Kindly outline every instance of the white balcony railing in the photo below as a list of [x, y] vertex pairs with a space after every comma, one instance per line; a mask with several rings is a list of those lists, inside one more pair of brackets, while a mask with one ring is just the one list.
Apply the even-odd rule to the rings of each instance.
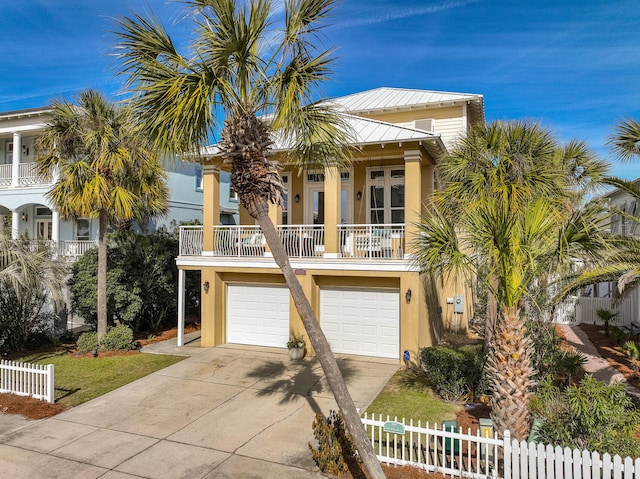
[[405, 250], [405, 228], [404, 224], [384, 224], [364, 225], [348, 224], [338, 226], [341, 254], [343, 258], [359, 259], [367, 258], [390, 259], [403, 259]]
[[7, 187], [11, 186], [12, 182], [12, 164], [2, 164], [0, 167], [0, 187]]
[[0, 165], [0, 188], [7, 188], [12, 186], [25, 187], [33, 186], [48, 185], [52, 183], [52, 179], [38, 175], [37, 170], [37, 166], [35, 162], [28, 162], [24, 163], [20, 163], [16, 165], [18, 169], [17, 174], [17, 186], [13, 182], [13, 169], [14, 165], [10, 164], [4, 164]]
[[97, 240], [62, 240], [57, 242], [50, 240], [29, 240], [29, 248], [34, 251], [45, 245], [50, 249], [52, 256], [58, 259], [66, 261], [73, 261], [85, 254], [88, 251], [93, 248], [97, 247]]
[[179, 247], [179, 251], [180, 255], [194, 256], [201, 255], [203, 247], [203, 226], [180, 226]]
[[[338, 231], [341, 257], [347, 259], [404, 259], [405, 243], [405, 228], [403, 224], [383, 224], [381, 225], [338, 225]], [[264, 257], [267, 249], [266, 241], [263, 234], [258, 226], [234, 225], [230, 226], [213, 226], [213, 256], [230, 257]], [[278, 225], [277, 229], [288, 255], [293, 258], [322, 258], [325, 252], [324, 239], [324, 225]], [[199, 256], [203, 254], [203, 226], [181, 226], [180, 231], [180, 256]]]
[[71, 260], [76, 259], [84, 254], [92, 248], [98, 248], [97, 240], [63, 240], [58, 242], [58, 253], [59, 257]]

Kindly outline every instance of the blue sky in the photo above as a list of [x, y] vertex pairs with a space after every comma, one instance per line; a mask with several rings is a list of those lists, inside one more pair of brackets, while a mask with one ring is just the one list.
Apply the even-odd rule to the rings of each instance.
[[[640, 11], [636, 0], [544, 0], [521, 2], [506, 0], [345, 0], [339, 2], [326, 33], [326, 44], [337, 47], [338, 60], [335, 66], [334, 81], [323, 88], [328, 97], [384, 86], [476, 93], [485, 95], [486, 119], [529, 119], [541, 122], [563, 140], [574, 138], [583, 139], [603, 157], [610, 158], [605, 142], [616, 122], [625, 117], [640, 118]], [[181, 19], [182, 3], [165, 0], [3, 0], [0, 21], [0, 50], [4, 54], [0, 66], [0, 112], [47, 105], [54, 98], [71, 98], [82, 89], [96, 88], [114, 98], [121, 87], [121, 79], [116, 77], [113, 59], [108, 56], [113, 40], [114, 18], [135, 11], [154, 10], [174, 35], [177, 43], [185, 40], [190, 24]], [[614, 173], [627, 178], [640, 177], [640, 162], [635, 164], [615, 165]]]

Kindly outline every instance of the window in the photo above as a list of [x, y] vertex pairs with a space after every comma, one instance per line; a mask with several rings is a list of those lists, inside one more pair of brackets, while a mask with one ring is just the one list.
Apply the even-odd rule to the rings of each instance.
[[51, 212], [50, 208], [44, 207], [36, 207], [36, 216], [42, 217], [40, 216], [48, 217], [52, 216], [52, 212]]
[[290, 181], [290, 174], [282, 174], [281, 177], [284, 188], [283, 202], [282, 209], [282, 224], [286, 225], [290, 224], [289, 206], [290, 190], [291, 186]]
[[201, 166], [197, 166], [195, 170], [195, 190], [200, 192], [204, 190], [203, 181], [203, 170]]
[[[325, 174], [320, 170], [308, 171], [305, 178], [305, 191], [304, 220], [306, 224], [324, 224], [325, 218], [325, 210], [324, 188]], [[343, 224], [350, 223], [353, 218], [352, 187], [350, 170], [343, 170], [340, 172], [341, 184], [341, 215], [340, 222]]]
[[235, 201], [235, 202], [239, 201], [239, 197], [237, 192], [230, 186], [229, 193], [229, 200], [231, 201]]
[[77, 219], [76, 222], [76, 235], [75, 233], [76, 240], [85, 241], [90, 240], [90, 224], [88, 220], [84, 219]]
[[5, 159], [4, 164], [11, 164], [13, 160], [13, 143], [11, 142], [7, 142], [5, 148]]
[[404, 223], [405, 219], [404, 211], [405, 207], [405, 184], [404, 186], [405, 175], [404, 168], [395, 166], [393, 167], [382, 167], [369, 169], [368, 181], [370, 222], [376, 224], [394, 223], [395, 224]]

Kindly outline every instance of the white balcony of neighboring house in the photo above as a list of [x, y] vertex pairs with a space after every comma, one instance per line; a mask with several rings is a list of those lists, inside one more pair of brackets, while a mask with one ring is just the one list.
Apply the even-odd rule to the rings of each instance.
[[24, 163], [0, 164], [0, 189], [26, 188], [48, 186], [52, 185], [54, 181], [52, 177], [45, 177], [38, 175], [36, 162], [27, 162]]
[[29, 240], [30, 247], [34, 250], [39, 248], [45, 245], [49, 248], [54, 259], [66, 262], [74, 262], [88, 251], [98, 246], [97, 240], [62, 240], [58, 241], [48, 240]]

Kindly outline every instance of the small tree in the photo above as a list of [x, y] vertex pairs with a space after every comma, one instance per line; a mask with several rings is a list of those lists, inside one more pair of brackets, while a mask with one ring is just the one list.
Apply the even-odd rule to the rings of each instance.
[[34, 248], [30, 243], [21, 240], [13, 241], [7, 231], [2, 230], [0, 234], [0, 351], [17, 351], [23, 349], [34, 335], [38, 333], [52, 334], [56, 316], [54, 308], [62, 304], [62, 287], [65, 268], [52, 259], [50, 249], [43, 243]]
[[615, 318], [619, 314], [606, 309], [597, 309], [596, 313], [599, 319], [604, 322], [605, 330], [605, 336], [609, 336], [609, 322]]

